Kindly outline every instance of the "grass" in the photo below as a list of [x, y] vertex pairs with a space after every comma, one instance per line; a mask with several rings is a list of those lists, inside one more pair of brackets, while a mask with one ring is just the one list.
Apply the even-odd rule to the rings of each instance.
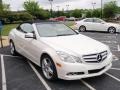
[[66, 21], [65, 24], [69, 26], [73, 26], [75, 22], [73, 21]]
[[4, 25], [2, 31], [2, 35], [4, 36], [8, 36], [9, 33], [11, 29], [15, 28], [19, 25], [17, 24], [6, 24], [8, 25]]

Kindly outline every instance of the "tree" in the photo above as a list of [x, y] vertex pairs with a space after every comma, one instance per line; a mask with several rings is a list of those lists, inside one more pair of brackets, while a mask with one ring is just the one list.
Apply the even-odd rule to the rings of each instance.
[[95, 17], [100, 18], [101, 14], [101, 9], [95, 9], [94, 11], [93, 9], [92, 16]]
[[29, 1], [24, 2], [24, 9], [30, 14], [36, 18], [40, 19], [44, 19], [48, 17], [49, 17], [49, 13], [41, 8], [40, 7], [38, 3], [38, 2], [31, 0], [27, 0]]
[[117, 12], [118, 7], [116, 3], [116, 1], [112, 1], [107, 3], [104, 5], [103, 13], [105, 18], [113, 18]]
[[82, 15], [82, 13], [80, 9], [76, 9], [72, 11], [72, 15], [73, 17], [80, 18]]
[[38, 13], [39, 15], [39, 13], [41, 9], [39, 6], [38, 2], [32, 1], [33, 0], [29, 0], [25, 2], [24, 3], [24, 9], [29, 13], [34, 16], [36, 16]]
[[0, 4], [2, 4], [2, 0], [0, 0]]
[[91, 10], [86, 10], [86, 17], [88, 18], [92, 17], [92, 13]]
[[118, 13], [120, 14], [120, 7], [118, 7], [117, 12]]
[[4, 4], [0, 3], [0, 19], [3, 23], [4, 24], [6, 19], [7, 13], [8, 15], [10, 8], [9, 10], [9, 5], [8, 4]]

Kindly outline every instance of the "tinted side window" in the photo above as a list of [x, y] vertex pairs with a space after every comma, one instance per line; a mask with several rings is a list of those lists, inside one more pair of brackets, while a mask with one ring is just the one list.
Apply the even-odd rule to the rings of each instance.
[[94, 19], [94, 22], [97, 23], [101, 23], [102, 21], [98, 19]]
[[87, 19], [85, 20], [83, 21], [85, 22], [93, 22], [93, 19]]
[[28, 23], [23, 23], [25, 24], [21, 24], [20, 27], [22, 32], [26, 33], [30, 33], [34, 30], [33, 29], [32, 25]]

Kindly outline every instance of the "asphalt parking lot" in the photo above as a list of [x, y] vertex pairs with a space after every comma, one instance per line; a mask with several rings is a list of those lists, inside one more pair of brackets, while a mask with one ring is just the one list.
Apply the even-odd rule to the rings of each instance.
[[120, 90], [120, 39], [120, 34], [113, 34], [97, 32], [82, 32], [82, 34], [83, 34], [109, 45], [110, 48], [113, 54], [113, 58], [114, 58], [112, 67], [109, 71], [102, 75], [101, 76], [84, 79], [72, 81], [59, 80], [55, 81], [47, 81], [42, 75], [40, 67], [37, 66], [32, 63], [23, 57], [17, 56], [11, 56], [9, 46], [5, 47], [0, 49], [0, 90]]

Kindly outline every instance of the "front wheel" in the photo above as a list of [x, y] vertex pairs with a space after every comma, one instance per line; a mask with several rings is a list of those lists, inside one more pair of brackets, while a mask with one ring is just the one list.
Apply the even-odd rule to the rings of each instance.
[[43, 74], [45, 78], [49, 80], [53, 80], [57, 79], [57, 73], [55, 65], [51, 58], [47, 55], [46, 55], [42, 58], [41, 65]]
[[10, 44], [10, 51], [13, 56], [16, 56], [17, 54], [14, 43], [11, 41]]
[[112, 34], [116, 32], [116, 28], [114, 27], [109, 27], [108, 30], [108, 32]]
[[80, 26], [79, 28], [79, 32], [85, 32], [86, 31], [86, 27], [84, 26]]

